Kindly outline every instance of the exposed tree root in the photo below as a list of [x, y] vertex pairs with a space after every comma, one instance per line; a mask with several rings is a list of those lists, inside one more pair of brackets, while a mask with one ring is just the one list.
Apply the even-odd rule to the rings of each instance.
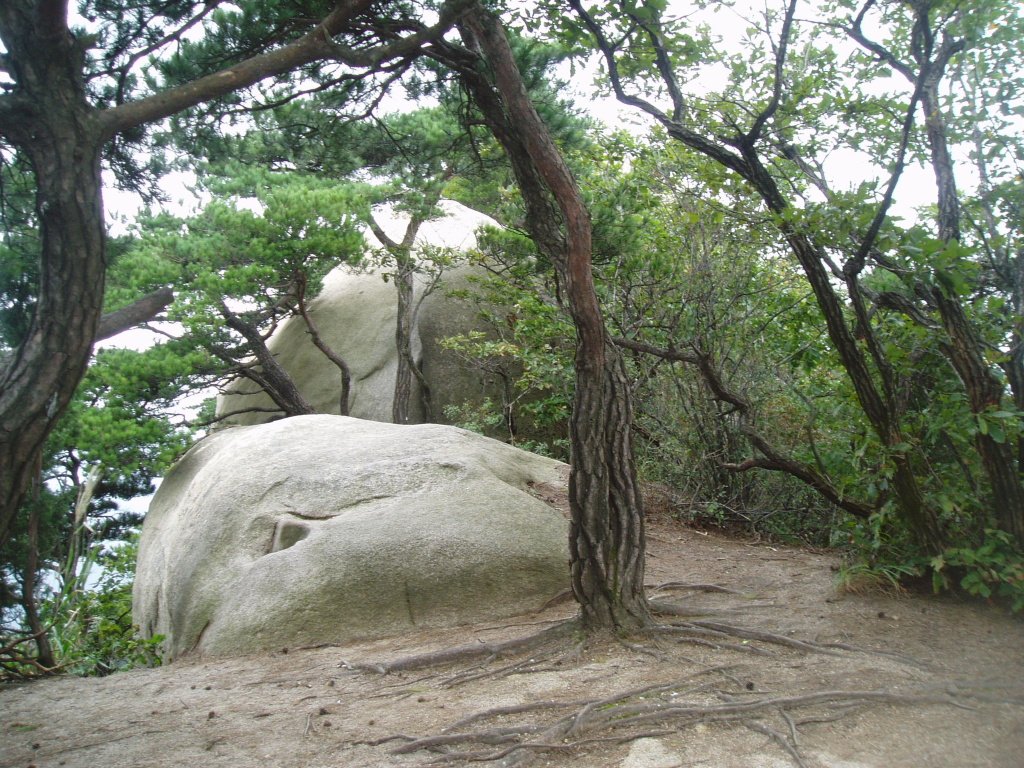
[[745, 593], [715, 584], [697, 584], [674, 581], [653, 585], [645, 585], [645, 589], [655, 592], [668, 590], [689, 591], [710, 592], [727, 594], [744, 597], [749, 597]]
[[[840, 655], [840, 651], [886, 656], [914, 666], [923, 666], [919, 661], [893, 651], [865, 648], [838, 642], [821, 643], [799, 640], [776, 633], [703, 619], [696, 619], [688, 622], [674, 622], [668, 625], [652, 627], [647, 632], [654, 634], [676, 635], [684, 642], [709, 646], [717, 649], [730, 650], [765, 655], [771, 653], [755, 646], [716, 642], [712, 639], [737, 638], [748, 641], [752, 640], [806, 652], [830, 655]], [[661, 612], [662, 603], [653, 602], [652, 607], [657, 612]]]
[[[945, 692], [827, 691], [793, 696], [759, 697], [741, 702], [721, 691], [713, 690], [716, 679], [692, 686], [695, 678], [724, 671], [728, 667], [711, 667], [668, 684], [634, 689], [611, 697], [587, 702], [548, 725], [537, 722], [439, 735], [418, 739], [402, 736], [407, 743], [394, 750], [392, 754], [408, 754], [422, 749], [443, 753], [427, 764], [466, 762], [499, 762], [504, 766], [524, 766], [538, 753], [571, 750], [599, 742], [620, 743], [657, 735], [669, 735], [699, 723], [736, 722], [767, 736], [780, 745], [800, 767], [805, 765], [799, 753], [798, 728], [803, 723], [820, 722], [849, 714], [852, 707], [872, 703], [899, 705], [931, 704], [964, 705]], [[788, 736], [771, 727], [763, 718], [773, 714], [781, 715], [791, 732]], [[790, 710], [813, 708], [825, 708], [825, 712], [797, 721], [790, 716]], [[480, 713], [470, 721], [479, 722], [504, 716], [511, 712], [503, 709]], [[502, 747], [496, 750], [449, 751], [451, 747], [471, 744]], [[523, 712], [568, 707], [562, 703], [549, 702], [547, 706], [519, 710]]]
[[[743, 609], [714, 609], [686, 606], [659, 600], [651, 600], [649, 604], [652, 611], [657, 614], [689, 618], [709, 618], [714, 617], [719, 618], [743, 616], [747, 611]], [[760, 607], [771, 607], [769, 606], [756, 606]]]
[[484, 660], [484, 664], [509, 655], [527, 653], [550, 646], [561, 645], [571, 636], [577, 626], [575, 620], [569, 620], [534, 634], [498, 643], [480, 643], [473, 645], [460, 646], [435, 652], [411, 656], [380, 664], [342, 661], [341, 666], [347, 670], [373, 672], [380, 674], [388, 674], [435, 666]]
[[[704, 667], [672, 682], [631, 689], [610, 696], [579, 701], [546, 700], [489, 709], [460, 718], [439, 733], [420, 737], [400, 733], [368, 744], [376, 746], [392, 741], [404, 742], [391, 750], [393, 754], [434, 753], [427, 765], [483, 762], [503, 768], [524, 768], [543, 754], [562, 753], [601, 743], [624, 743], [645, 737], [669, 735], [701, 723], [735, 723], [769, 738], [800, 768], [807, 768], [800, 747], [800, 728], [805, 725], [835, 721], [871, 704], [902, 705], [938, 704], [968, 708], [968, 700], [1024, 704], [1022, 695], [998, 696], [998, 686], [920, 688], [913, 690], [829, 690], [793, 695], [776, 695], [754, 690], [753, 684], [732, 674], [733, 664], [707, 666], [691, 659], [681, 659]], [[577, 622], [570, 620], [526, 637], [503, 642], [464, 646], [378, 664], [342, 664], [349, 669], [386, 674], [431, 666], [473, 662], [436, 685], [450, 687], [484, 679], [555, 669], [564, 664], [567, 643], [570, 655], [582, 652]], [[893, 652], [866, 649], [840, 643], [817, 643], [706, 617], [647, 628], [644, 633], [656, 648], [616, 638], [624, 648], [678, 665], [681, 656], [670, 649], [679, 642], [717, 650], [765, 656], [786, 653], [840, 655], [868, 652], [913, 665], [918, 663]], [[671, 582], [657, 588], [737, 593], [714, 585], [694, 585]], [[665, 612], [678, 617], [679, 612], [670, 608]], [[652, 604], [656, 611], [664, 607], [660, 602]]]
[[[773, 739], [777, 743], [791, 756], [800, 768], [808, 768], [798, 751], [795, 735], [795, 727], [793, 731], [793, 740], [759, 721], [744, 720], [743, 724], [750, 729], [766, 735]], [[787, 712], [782, 709], [782, 713], [791, 724], [792, 722]]]

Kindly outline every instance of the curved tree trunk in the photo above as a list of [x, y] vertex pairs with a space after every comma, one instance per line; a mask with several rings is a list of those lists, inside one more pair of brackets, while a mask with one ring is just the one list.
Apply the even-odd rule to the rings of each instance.
[[499, 20], [478, 6], [467, 15], [460, 29], [467, 44], [478, 49], [491, 69], [497, 93], [484, 78], [467, 72], [466, 82], [492, 130], [508, 154], [527, 207], [527, 227], [541, 251], [551, 259], [565, 285], [565, 295], [577, 332], [575, 393], [570, 423], [572, 454], [570, 484], [570, 546], [573, 594], [580, 605], [583, 631], [629, 634], [653, 622], [643, 590], [645, 543], [642, 503], [636, 476], [631, 435], [631, 397], [623, 359], [608, 337], [593, 282], [590, 217], [578, 188], [545, 124], [533, 107]]
[[339, 370], [341, 381], [341, 385], [339, 397], [339, 415], [348, 416], [350, 412], [349, 407], [351, 388], [351, 369], [345, 360], [336, 354], [322, 338], [312, 318], [306, 302], [306, 281], [304, 276], [298, 290], [297, 309], [306, 326], [312, 342]]
[[0, 3], [0, 24], [10, 59], [18, 62], [19, 97], [7, 102], [3, 123], [5, 135], [27, 154], [35, 176], [40, 239], [40, 278], [38, 303], [26, 340], [20, 347], [0, 360], [0, 537], [4, 536], [37, 470], [44, 442], [66, 409], [87, 366], [102, 313], [106, 264], [106, 248], [101, 195], [100, 150], [104, 138], [94, 111], [88, 106], [82, 80], [82, 51], [58, 12], [53, 19], [26, 3]]

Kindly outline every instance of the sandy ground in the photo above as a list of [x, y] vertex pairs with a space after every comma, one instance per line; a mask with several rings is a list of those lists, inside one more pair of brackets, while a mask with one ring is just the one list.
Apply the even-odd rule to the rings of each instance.
[[[785, 768], [1021, 768], [1024, 764], [1024, 622], [997, 608], [947, 597], [836, 593], [834, 555], [731, 539], [663, 520], [649, 526], [648, 583], [715, 584], [736, 593], [667, 587], [652, 593], [709, 620], [820, 644], [837, 643], [886, 653], [828, 648], [825, 654], [763, 642], [755, 637], [667, 634], [640, 640], [631, 648], [611, 641], [594, 645], [575, 657], [563, 646], [545, 656], [499, 658], [382, 675], [356, 667], [450, 647], [493, 642], [535, 632], [573, 614], [569, 603], [498, 625], [467, 626], [351, 646], [300, 650], [224, 660], [183, 660], [164, 667], [90, 679], [62, 678], [0, 688], [0, 765], [14, 767], [149, 768], [177, 766], [308, 768], [397, 768], [435, 763], [467, 765], [455, 752], [489, 757], [510, 747], [500, 728], [534, 728], [517, 738], [533, 743], [548, 740], [549, 749], [511, 752], [505, 763], [530, 756], [534, 764], [575, 768]], [[452, 741], [398, 754], [413, 738], [486, 730], [490, 744]], [[666, 689], [586, 709], [585, 704], [657, 684]], [[833, 695], [808, 706], [799, 696], [842, 691], [886, 692], [884, 697]], [[578, 724], [572, 732], [545, 736], [545, 729], [562, 717]], [[546, 708], [503, 714], [501, 708], [547, 702]], [[467, 724], [462, 719], [490, 711], [491, 716]], [[652, 713], [648, 720], [628, 716], [640, 710]]]

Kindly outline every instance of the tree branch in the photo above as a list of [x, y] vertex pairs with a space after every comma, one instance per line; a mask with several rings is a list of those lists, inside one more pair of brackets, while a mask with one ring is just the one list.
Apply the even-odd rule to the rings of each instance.
[[156, 121], [198, 104], [255, 84], [263, 79], [294, 70], [313, 61], [333, 60], [356, 67], [372, 68], [387, 60], [407, 56], [428, 42], [439, 39], [450, 29], [473, 0], [447, 0], [440, 10], [438, 22], [406, 36], [366, 50], [356, 50], [335, 42], [334, 36], [340, 34], [351, 20], [369, 8], [374, 0], [339, 0], [334, 9], [318, 26], [297, 40], [274, 51], [252, 57], [215, 73], [136, 101], [126, 103], [100, 114], [103, 136], [110, 137], [123, 130]]
[[174, 299], [173, 289], [166, 287], [159, 289], [140, 298], [131, 304], [102, 316], [96, 336], [96, 341], [104, 340], [124, 331], [155, 319]]
[[322, 338], [306, 306], [307, 282], [304, 274], [299, 286], [297, 306], [300, 315], [305, 323], [312, 342], [339, 370], [341, 375], [341, 391], [339, 397], [339, 413], [343, 416], [349, 416], [349, 402], [351, 386], [351, 369], [345, 360], [336, 354]]
[[863, 47], [873, 53], [906, 78], [912, 84], [916, 79], [912, 70], [906, 65], [897, 59], [894, 54], [880, 44], [868, 39], [862, 30], [862, 25], [868, 11], [876, 4], [876, 0], [867, 0], [854, 20], [852, 25], [844, 29], [848, 35]]
[[826, 475], [811, 466], [793, 459], [786, 455], [762, 436], [751, 422], [752, 403], [744, 396], [730, 388], [722, 379], [720, 372], [713, 363], [710, 355], [697, 352], [687, 353], [672, 349], [664, 349], [626, 339], [614, 338], [613, 342], [618, 346], [654, 355], [667, 360], [678, 361], [696, 365], [703, 379], [717, 399], [733, 406], [740, 419], [740, 430], [754, 448], [761, 453], [762, 457], [750, 458], [739, 464], [723, 463], [723, 467], [732, 471], [741, 472], [754, 468], [783, 472], [797, 478], [815, 490], [833, 504], [857, 517], [866, 518], [876, 510], [868, 504], [845, 496]]
[[151, 45], [138, 51], [129, 58], [127, 62], [119, 67], [121, 73], [118, 78], [116, 103], [123, 104], [124, 92], [131, 69], [139, 60], [148, 55], [155, 52], [172, 41], [179, 40], [188, 30], [192, 28], [213, 11], [217, 4], [214, 0], [206, 0], [202, 10], [176, 29]]
[[768, 105], [757, 117], [753, 125], [745, 136], [745, 141], [752, 144], [758, 140], [765, 124], [776, 112], [781, 102], [783, 82], [783, 73], [797, 0], [790, 0], [786, 13], [780, 35], [780, 40], [776, 55], [773, 90], [772, 97]]

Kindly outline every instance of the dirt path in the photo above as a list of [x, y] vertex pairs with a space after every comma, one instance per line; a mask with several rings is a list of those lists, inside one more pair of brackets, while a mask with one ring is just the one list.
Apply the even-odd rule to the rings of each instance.
[[[740, 649], [719, 649], [666, 636], [645, 645], [657, 655], [611, 643], [587, 651], [581, 658], [541, 660], [528, 671], [501, 677], [492, 673], [519, 659], [494, 661], [483, 669], [493, 674], [457, 685], [450, 684], [469, 665], [381, 675], [350, 669], [357, 662], [376, 662], [467, 643], [495, 641], [535, 631], [571, 614], [571, 604], [503, 625], [472, 626], [340, 648], [292, 651], [228, 660], [185, 662], [98, 679], [57, 679], [0, 689], [0, 766], [112, 768], [172, 767], [385, 768], [424, 765], [445, 756], [440, 750], [393, 754], [409, 740], [376, 741], [400, 734], [412, 737], [435, 736], [467, 716], [486, 710], [538, 702], [576, 703], [576, 709], [552, 707], [459, 726], [453, 731], [531, 725], [542, 728], [589, 702], [629, 690], [688, 678], [671, 690], [630, 703], [651, 709], [687, 704], [704, 708], [794, 697], [826, 691], [871, 691], [923, 695], [933, 703], [871, 703], [847, 708], [827, 705], [738, 711], [722, 723], [680, 714], [670, 720], [573, 733], [585, 744], [537, 752], [537, 764], [573, 768], [781, 768], [803, 764], [810, 768], [1019, 768], [1024, 765], [1024, 623], [996, 609], [946, 598], [836, 594], [833, 590], [835, 559], [828, 555], [738, 541], [662, 522], [650, 526], [649, 583], [716, 584], [739, 593], [665, 589], [660, 596], [720, 622], [754, 628], [802, 640], [890, 651], [902, 657], [835, 649], [832, 654], [812, 653], [742, 638], [728, 639]], [[436, 748], [493, 754], [504, 746], [468, 744]]]

